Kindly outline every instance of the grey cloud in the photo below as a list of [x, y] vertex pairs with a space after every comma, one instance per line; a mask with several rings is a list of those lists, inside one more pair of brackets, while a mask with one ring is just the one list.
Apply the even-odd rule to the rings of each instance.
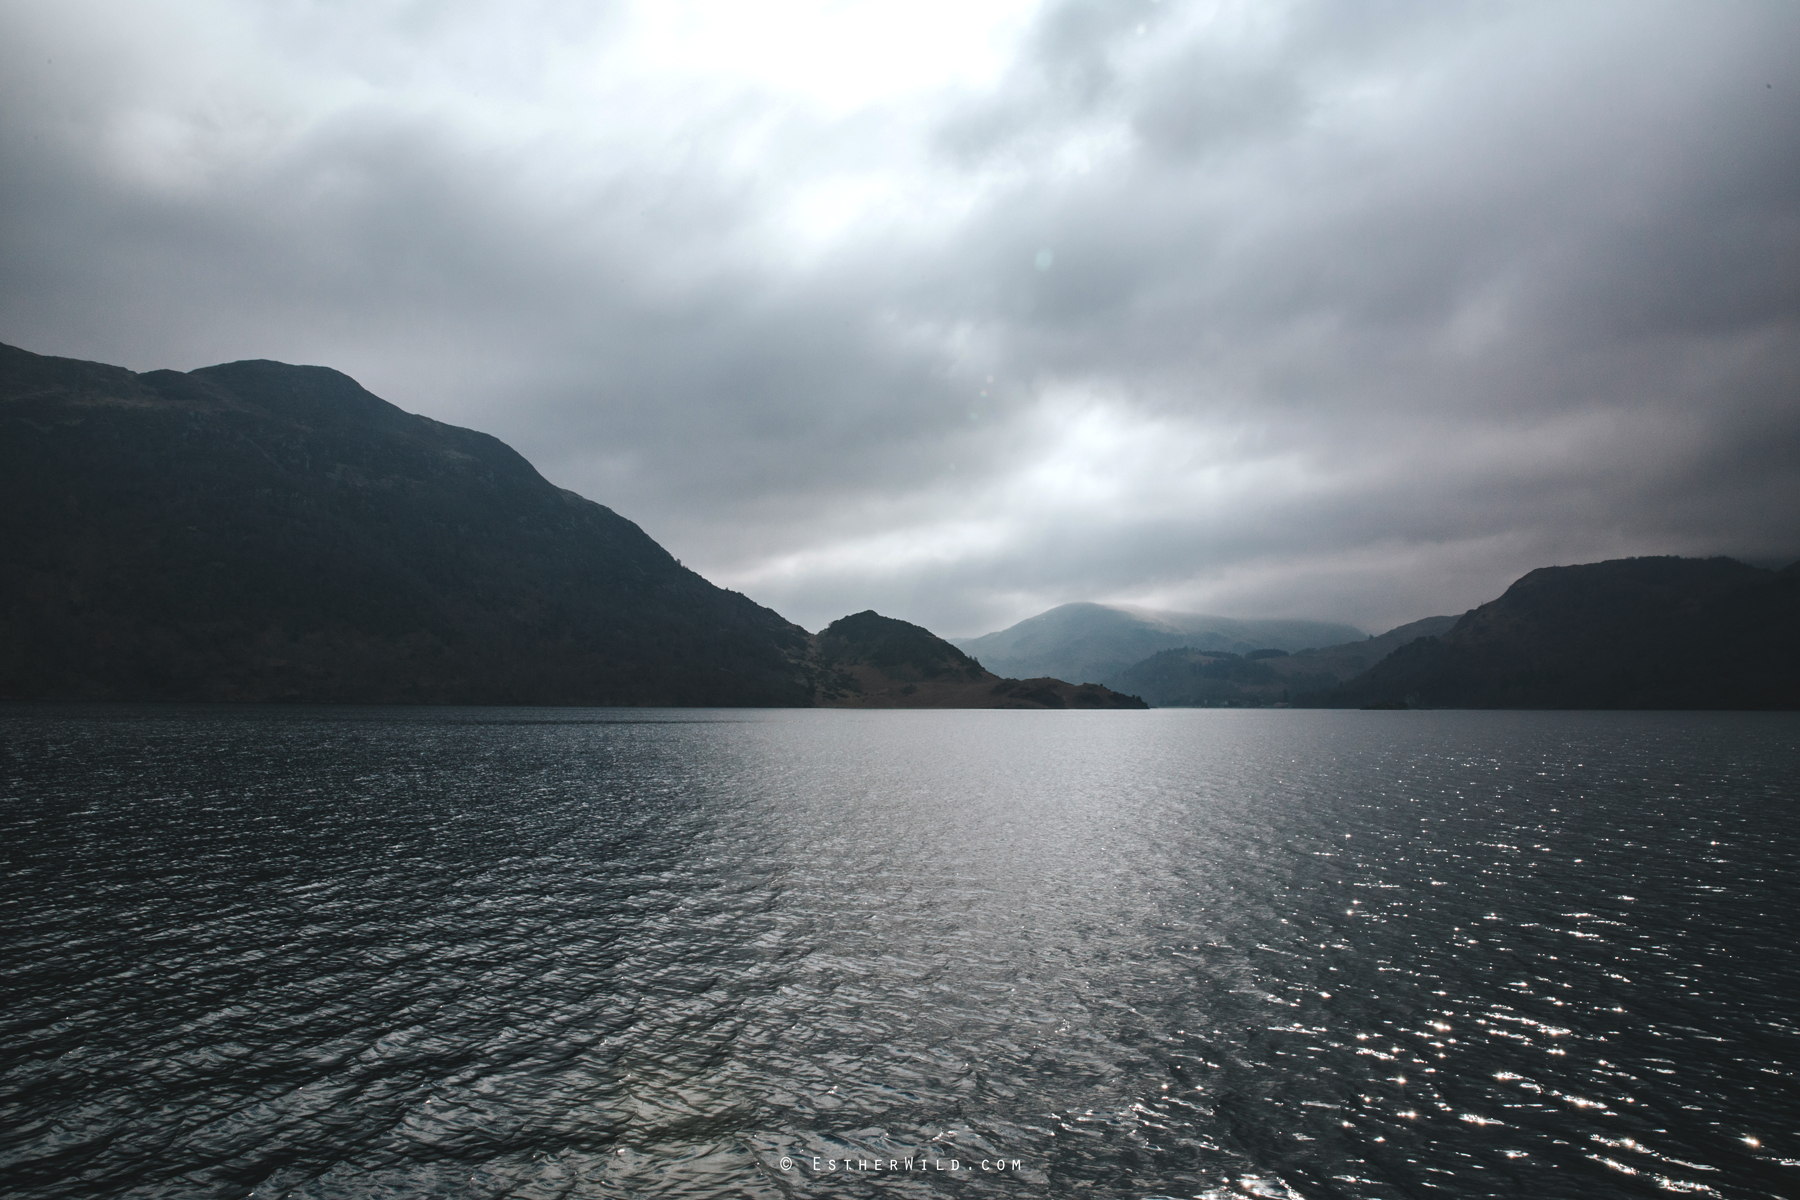
[[[575, 36], [575, 7], [553, 5], [481, 48], [479, 7], [448, 13], [384, 49], [339, 47], [373, 89], [329, 117], [158, 181], [131, 174], [107, 141], [156, 69], [92, 81], [25, 68], [34, 26], [12, 9], [13, 59], [0, 88], [0, 340], [143, 368], [265, 356], [338, 365], [398, 404], [506, 437], [553, 478], [635, 518], [688, 563], [812, 626], [871, 605], [951, 634], [977, 634], [1066, 599], [1144, 599], [1221, 611], [1390, 623], [1479, 603], [1530, 566], [1640, 552], [1798, 554], [1800, 322], [1800, 77], [1780, 49], [1800, 42], [1800, 11], [1787, 6], [1257, 6], [1257, 27], [1223, 32], [1180, 3], [1049, 5], [992, 92], [945, 92], [921, 121], [890, 110], [814, 113], [753, 90], [682, 113], [641, 107], [594, 121], [669, 123], [664, 148], [596, 161], [550, 134], [497, 139], [409, 101], [411, 80], [450, 51], [531, 76], [541, 38]], [[879, 208], [820, 244], [789, 243], [780, 216], [798, 188], [833, 171], [899, 174], [956, 215], [911, 225]], [[314, 27], [301, 73], [335, 63], [331, 38]]]

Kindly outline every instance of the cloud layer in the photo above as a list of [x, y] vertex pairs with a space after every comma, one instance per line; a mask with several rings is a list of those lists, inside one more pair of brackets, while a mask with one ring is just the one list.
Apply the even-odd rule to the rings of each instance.
[[1646, 553], [1800, 556], [1800, 200], [1800, 8], [1784, 3], [1703, 6], [1100, 2], [1040, 4], [410, 3], [12, 3], [0, 5], [0, 340], [145, 369], [260, 357], [337, 365], [398, 405], [505, 437], [554, 480], [626, 513], [692, 566], [812, 627], [867, 606], [966, 636], [1077, 598], [1385, 626], [1485, 601], [1530, 566]]

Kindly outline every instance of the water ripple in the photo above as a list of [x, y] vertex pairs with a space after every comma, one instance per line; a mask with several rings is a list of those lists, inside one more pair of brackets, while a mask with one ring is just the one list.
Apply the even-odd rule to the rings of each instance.
[[1106, 713], [744, 713], [464, 710], [11, 709], [1, 713], [0, 1169], [16, 1197], [1046, 1195], [1133, 1196], [1780, 1196], [1800, 1193], [1799, 958], [1784, 924], [1800, 899], [1793, 779], [1800, 778], [1800, 723], [1785, 715], [1200, 712]]

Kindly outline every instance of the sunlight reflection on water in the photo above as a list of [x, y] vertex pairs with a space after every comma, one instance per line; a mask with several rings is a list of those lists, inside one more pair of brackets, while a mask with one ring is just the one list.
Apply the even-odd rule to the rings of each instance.
[[1746, 715], [1155, 711], [1148, 713], [12, 709], [4, 721], [5, 1125], [0, 1161], [15, 1195], [1035, 1195], [1079, 1189], [1090, 1195], [1786, 1195], [1796, 1189], [1795, 954], [1783, 920], [1797, 899], [1792, 811], [1800, 720]]

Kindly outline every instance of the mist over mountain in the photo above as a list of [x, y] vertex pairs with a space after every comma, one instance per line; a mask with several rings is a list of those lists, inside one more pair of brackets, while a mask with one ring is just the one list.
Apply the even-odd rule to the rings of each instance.
[[1323, 706], [1620, 709], [1800, 709], [1800, 562], [1774, 572], [1726, 558], [1645, 557], [1534, 570], [1514, 583], [1502, 596], [1465, 614], [1444, 634], [1412, 640], [1354, 680], [1296, 700]]
[[1290, 702], [1295, 695], [1319, 691], [1360, 675], [1400, 647], [1420, 638], [1444, 633], [1456, 624], [1457, 617], [1439, 616], [1411, 622], [1383, 634], [1343, 644], [1288, 654], [1272, 650], [1252, 651], [1247, 654], [1184, 647], [1161, 651], [1107, 679], [1107, 686], [1141, 696], [1153, 706], [1266, 706]]
[[995, 672], [1023, 677], [1048, 676], [1079, 682], [1105, 682], [1158, 651], [1182, 647], [1242, 653], [1265, 648], [1293, 651], [1364, 639], [1364, 632], [1346, 624], [1301, 620], [1251, 620], [1083, 602], [1061, 605], [992, 634], [950, 640]]

